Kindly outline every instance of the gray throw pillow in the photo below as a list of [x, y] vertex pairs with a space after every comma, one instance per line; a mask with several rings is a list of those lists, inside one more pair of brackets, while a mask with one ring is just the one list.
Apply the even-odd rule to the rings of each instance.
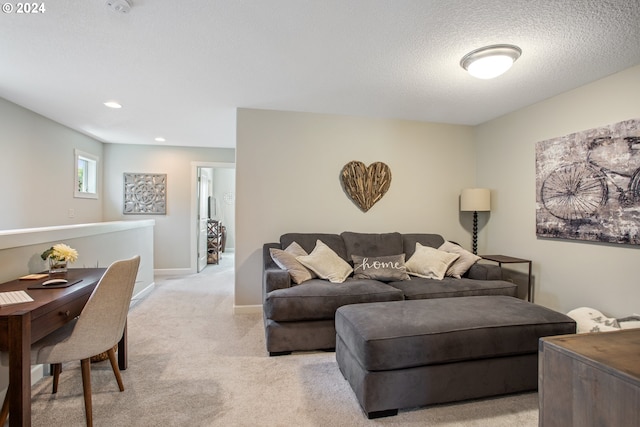
[[299, 284], [318, 276], [296, 260], [296, 256], [303, 256], [308, 254], [298, 243], [294, 241], [287, 248], [283, 250], [275, 248], [270, 248], [270, 254], [275, 263], [281, 268], [288, 271], [294, 283]]
[[356, 255], [352, 255], [352, 259], [354, 263], [354, 279], [371, 279], [385, 281], [410, 280], [405, 265], [405, 254], [398, 255], [375, 257], [367, 257]]

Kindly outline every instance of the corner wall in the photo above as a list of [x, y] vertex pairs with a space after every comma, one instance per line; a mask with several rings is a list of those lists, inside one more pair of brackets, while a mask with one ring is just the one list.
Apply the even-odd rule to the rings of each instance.
[[[191, 238], [196, 226], [195, 218], [191, 218], [192, 188], [192, 161], [235, 163], [235, 150], [219, 148], [198, 148], [117, 144], [104, 144], [105, 161], [104, 170], [104, 180], [109, 183], [104, 192], [104, 221], [111, 221], [149, 219], [155, 220], [154, 235], [154, 268], [164, 270], [178, 270], [178, 272], [191, 272]], [[167, 174], [167, 215], [123, 215], [123, 173], [154, 173]]]
[[[471, 127], [396, 120], [262, 110], [239, 109], [237, 118], [236, 209], [236, 277], [235, 306], [262, 304], [262, 244], [277, 241], [280, 235], [289, 232], [316, 232], [339, 233], [343, 231], [376, 232], [434, 232], [461, 243], [469, 249], [469, 234], [460, 223], [458, 198], [461, 189], [475, 184], [475, 149]], [[340, 174], [344, 165], [354, 159], [368, 164], [380, 160], [390, 167], [392, 175], [391, 187], [384, 197], [365, 214], [346, 196], [341, 186]], [[470, 224], [470, 217], [462, 220]]]
[[608, 316], [619, 317], [640, 312], [640, 290], [637, 267], [640, 251], [638, 246], [613, 245], [581, 241], [537, 238], [535, 232], [536, 187], [535, 182], [535, 146], [536, 142], [633, 118], [640, 118], [640, 65], [552, 98], [479, 126], [475, 129], [477, 145], [477, 185], [494, 189], [490, 219], [479, 237], [484, 247], [482, 252], [500, 253], [533, 260], [533, 272], [535, 276], [535, 302], [565, 312], [578, 307], [586, 306], [598, 309]]

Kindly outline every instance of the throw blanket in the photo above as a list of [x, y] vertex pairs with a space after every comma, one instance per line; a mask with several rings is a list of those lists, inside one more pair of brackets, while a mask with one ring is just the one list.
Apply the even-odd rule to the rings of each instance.
[[637, 328], [640, 327], [640, 316], [634, 315], [619, 319], [606, 317], [603, 313], [595, 309], [587, 307], [581, 307], [571, 311], [566, 314], [577, 322], [577, 333], [612, 331], [623, 329]]

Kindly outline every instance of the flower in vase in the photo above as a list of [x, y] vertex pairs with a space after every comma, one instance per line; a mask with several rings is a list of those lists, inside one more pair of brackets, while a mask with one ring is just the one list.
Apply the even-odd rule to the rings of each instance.
[[74, 249], [63, 243], [59, 243], [44, 251], [41, 255], [42, 260], [52, 259], [56, 261], [65, 261], [71, 263], [76, 261], [78, 257], [78, 252]]

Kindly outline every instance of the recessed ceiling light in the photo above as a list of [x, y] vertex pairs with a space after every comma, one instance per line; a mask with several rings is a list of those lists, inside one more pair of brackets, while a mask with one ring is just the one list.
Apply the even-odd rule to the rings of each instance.
[[104, 105], [110, 108], [117, 109], [122, 108], [122, 105], [115, 101], [106, 101], [108, 102], [104, 102]]
[[155, 141], [160, 142], [165, 142], [166, 140], [165, 138], [161, 137], [157, 137], [156, 136]]
[[132, 5], [130, 1], [128, 0], [107, 0], [106, 3], [107, 7], [111, 9], [111, 10], [115, 12], [124, 14], [128, 13], [131, 9]]
[[475, 50], [465, 55], [460, 62], [461, 67], [468, 71], [472, 76], [482, 79], [489, 79], [497, 77], [507, 71], [520, 56], [522, 52], [520, 48], [513, 45], [501, 44], [483, 47]]

